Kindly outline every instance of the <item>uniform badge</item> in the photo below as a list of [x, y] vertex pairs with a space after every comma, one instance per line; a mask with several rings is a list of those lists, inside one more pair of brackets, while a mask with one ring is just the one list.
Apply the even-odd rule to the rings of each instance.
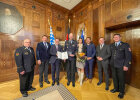
[[19, 56], [19, 53], [16, 53], [16, 56]]
[[30, 53], [26, 52], [25, 51], [25, 55], [28, 55]]
[[131, 64], [131, 61], [128, 63]]

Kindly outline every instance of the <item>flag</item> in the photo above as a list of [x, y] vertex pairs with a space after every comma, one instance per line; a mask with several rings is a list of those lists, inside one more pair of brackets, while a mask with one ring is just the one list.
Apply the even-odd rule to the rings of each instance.
[[84, 44], [84, 30], [82, 28], [82, 32], [81, 37], [83, 41]]
[[66, 36], [66, 40], [69, 40], [70, 29], [68, 25], [68, 32]]
[[55, 43], [55, 39], [52, 31], [52, 27], [50, 25], [50, 44], [53, 45]]

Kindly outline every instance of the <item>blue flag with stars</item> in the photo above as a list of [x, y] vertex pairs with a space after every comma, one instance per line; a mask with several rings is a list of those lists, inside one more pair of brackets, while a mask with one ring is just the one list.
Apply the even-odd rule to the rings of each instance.
[[50, 44], [53, 45], [55, 43], [55, 39], [52, 31], [52, 27], [50, 25]]
[[84, 30], [82, 28], [82, 32], [81, 37], [83, 41], [83, 45], [84, 43]]

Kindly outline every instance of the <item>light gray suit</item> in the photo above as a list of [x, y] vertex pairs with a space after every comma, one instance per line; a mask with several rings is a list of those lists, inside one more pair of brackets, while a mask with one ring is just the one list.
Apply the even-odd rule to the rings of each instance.
[[109, 86], [109, 75], [108, 71], [109, 59], [110, 55], [111, 57], [110, 46], [105, 44], [104, 44], [102, 48], [100, 48], [100, 45], [97, 46], [96, 51], [96, 57], [101, 57], [104, 59], [101, 61], [100, 62], [97, 58], [98, 70], [99, 78], [99, 82], [102, 82], [103, 81], [102, 74], [102, 67], [105, 75], [106, 88], [107, 87]]

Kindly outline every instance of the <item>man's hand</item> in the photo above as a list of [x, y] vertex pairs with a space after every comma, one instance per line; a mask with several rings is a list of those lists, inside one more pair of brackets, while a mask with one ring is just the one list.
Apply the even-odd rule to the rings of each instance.
[[58, 56], [57, 52], [56, 55], [57, 56]]
[[75, 55], [71, 54], [68, 56], [75, 57], [73, 56]]
[[40, 65], [41, 64], [41, 60], [38, 60], [38, 64]]
[[97, 57], [97, 60], [100, 60], [100, 57]]
[[124, 66], [123, 69], [124, 71], [128, 71], [128, 67]]
[[87, 60], [91, 60], [93, 58], [91, 57], [87, 57]]
[[22, 75], [26, 72], [24, 71], [20, 72], [20, 74]]
[[101, 57], [97, 57], [98, 60], [101, 61], [104, 59]]

